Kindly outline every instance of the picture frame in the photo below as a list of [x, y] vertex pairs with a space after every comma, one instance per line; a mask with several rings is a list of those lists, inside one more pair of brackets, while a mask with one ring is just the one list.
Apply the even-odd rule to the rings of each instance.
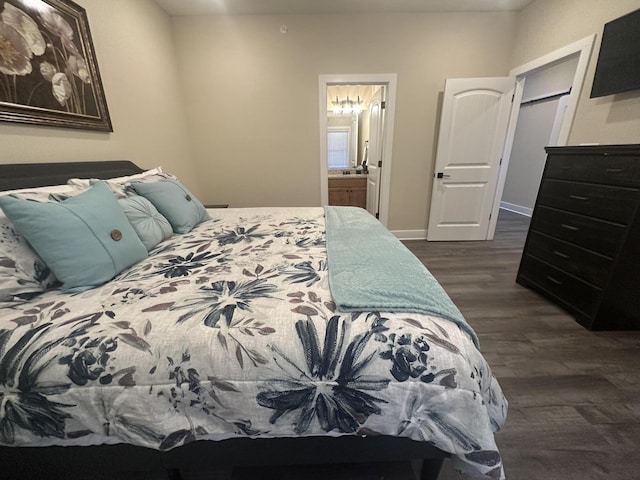
[[86, 10], [70, 0], [0, 0], [0, 121], [47, 126], [94, 130], [109, 132], [113, 131], [90, 32]]

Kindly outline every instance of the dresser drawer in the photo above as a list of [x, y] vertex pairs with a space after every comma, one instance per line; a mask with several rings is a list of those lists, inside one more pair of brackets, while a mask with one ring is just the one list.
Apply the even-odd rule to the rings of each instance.
[[538, 201], [539, 204], [623, 224], [631, 223], [640, 197], [640, 191], [633, 189], [558, 180], [546, 180], [541, 184]]
[[625, 236], [626, 227], [604, 221], [545, 207], [540, 206], [535, 209], [531, 225], [531, 230], [541, 232], [612, 258], [615, 256]]
[[581, 248], [537, 232], [532, 231], [528, 237], [527, 252], [531, 256], [544, 261], [595, 286], [603, 287], [607, 281], [614, 262], [609, 258], [585, 250]]
[[577, 279], [551, 266], [528, 255], [525, 255], [522, 260], [519, 273], [520, 281], [524, 280], [524, 283], [530, 283], [544, 291], [552, 295], [569, 306], [589, 316], [593, 315], [598, 307], [601, 290]]
[[544, 174], [545, 178], [561, 179], [612, 185], [636, 187], [640, 186], [640, 157], [628, 156], [584, 155], [569, 155], [556, 154], [548, 157], [546, 169]]

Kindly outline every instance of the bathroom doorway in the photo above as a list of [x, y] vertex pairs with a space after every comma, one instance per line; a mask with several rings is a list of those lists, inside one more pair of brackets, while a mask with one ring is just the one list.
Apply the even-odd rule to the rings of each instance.
[[[366, 178], [367, 199], [366, 204], [367, 210], [387, 226], [388, 220], [392, 145], [396, 80], [396, 74], [364, 74], [360, 75], [321, 75], [319, 88], [320, 114], [320, 151], [321, 199], [322, 205], [329, 205], [329, 175], [334, 185], [338, 176], [355, 175], [347, 178], [351, 180]], [[347, 134], [334, 133], [343, 131]]]

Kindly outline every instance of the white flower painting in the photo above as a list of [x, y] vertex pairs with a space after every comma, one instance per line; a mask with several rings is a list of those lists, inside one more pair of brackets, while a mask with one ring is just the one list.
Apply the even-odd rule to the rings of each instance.
[[69, 0], [0, 0], [0, 120], [15, 121], [76, 128], [85, 128], [112, 131], [105, 100], [100, 81], [84, 9]]

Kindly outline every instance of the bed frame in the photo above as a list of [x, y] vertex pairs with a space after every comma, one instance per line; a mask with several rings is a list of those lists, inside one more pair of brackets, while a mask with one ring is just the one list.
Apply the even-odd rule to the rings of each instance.
[[[15, 479], [63, 478], [70, 473], [110, 473], [166, 471], [168, 480], [180, 480], [180, 470], [211, 469], [224, 466], [293, 465], [343, 463], [360, 463], [422, 460], [421, 480], [437, 480], [443, 461], [449, 455], [427, 443], [392, 436], [355, 436], [317, 437], [253, 439], [237, 438], [220, 441], [198, 441], [164, 452], [125, 444], [76, 447], [0, 447], [0, 477]], [[105, 179], [140, 173], [145, 170], [128, 161], [114, 161], [54, 163], [13, 164], [0, 165], [0, 191], [63, 184], [70, 178], [98, 178]]]

